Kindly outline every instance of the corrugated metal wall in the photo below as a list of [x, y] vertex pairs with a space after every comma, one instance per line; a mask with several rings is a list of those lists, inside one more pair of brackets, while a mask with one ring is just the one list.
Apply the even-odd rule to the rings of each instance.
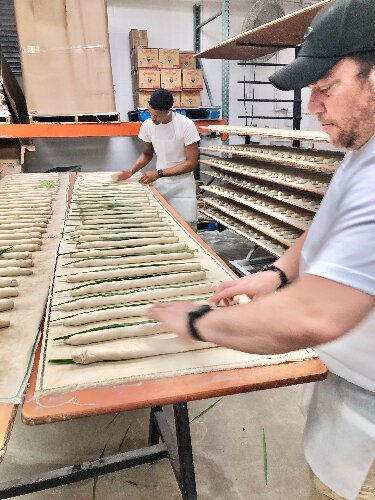
[[14, 11], [13, 0], [0, 0], [0, 43], [2, 51], [11, 68], [14, 75], [21, 75], [21, 68], [17, 35]]

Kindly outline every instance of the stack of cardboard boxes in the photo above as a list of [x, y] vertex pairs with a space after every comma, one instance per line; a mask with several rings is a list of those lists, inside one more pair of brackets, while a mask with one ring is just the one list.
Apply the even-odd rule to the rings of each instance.
[[132, 29], [129, 34], [131, 64], [132, 68], [132, 81], [134, 102], [135, 108], [148, 108], [148, 102], [153, 91], [158, 88], [164, 88], [172, 92], [174, 99], [174, 107], [201, 107], [201, 91], [203, 87], [202, 71], [196, 68], [196, 61], [194, 57], [194, 52], [182, 52], [177, 49], [148, 48], [147, 30]]

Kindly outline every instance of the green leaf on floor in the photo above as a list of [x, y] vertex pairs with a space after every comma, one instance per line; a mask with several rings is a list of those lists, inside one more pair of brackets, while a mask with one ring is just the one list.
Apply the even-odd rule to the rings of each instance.
[[266, 437], [264, 427], [262, 430], [262, 434], [263, 454], [263, 464], [264, 472], [265, 484], [268, 485], [268, 467], [267, 448]]
[[191, 424], [193, 422], [202, 416], [210, 410], [224, 398], [220, 398], [207, 408], [201, 412], [201, 413], [196, 416], [191, 420], [190, 421]]

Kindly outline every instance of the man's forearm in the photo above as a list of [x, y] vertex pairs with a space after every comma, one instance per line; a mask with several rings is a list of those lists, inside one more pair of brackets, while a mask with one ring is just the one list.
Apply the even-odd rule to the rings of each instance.
[[172, 167], [168, 167], [164, 169], [163, 170], [163, 176], [165, 177], [169, 177], [179, 175], [190, 172], [194, 170], [196, 166], [196, 164], [192, 164], [191, 162], [185, 161]]
[[152, 159], [152, 156], [147, 155], [143, 153], [138, 157], [138, 158], [134, 164], [130, 169], [132, 175], [138, 172], [139, 171], [148, 164], [149, 164]]
[[[331, 330], [337, 327], [326, 320], [322, 321], [314, 304], [314, 291], [305, 287], [301, 290], [300, 286], [295, 284], [275, 294], [270, 294], [246, 304], [230, 307], [222, 307], [210, 312], [194, 323], [202, 339], [222, 346], [250, 353], [261, 354], [276, 354], [313, 346], [328, 340], [332, 340], [336, 333]], [[301, 302], [301, 296], [306, 299]]]
[[299, 270], [300, 258], [301, 250], [307, 235], [307, 231], [299, 238], [298, 238], [294, 244], [278, 259], [273, 264], [278, 267], [284, 271], [289, 281], [294, 281], [299, 275]]

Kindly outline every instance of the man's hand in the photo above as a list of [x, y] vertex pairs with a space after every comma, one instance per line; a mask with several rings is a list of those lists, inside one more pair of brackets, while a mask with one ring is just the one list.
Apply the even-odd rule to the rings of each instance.
[[118, 182], [129, 179], [133, 174], [131, 170], [126, 170], [121, 172], [118, 174], [116, 179], [115, 182]]
[[183, 340], [193, 340], [188, 329], [188, 320], [187, 313], [198, 307], [197, 304], [189, 301], [174, 301], [176, 302], [164, 303], [157, 303], [150, 308], [147, 314], [149, 318], [159, 321], [167, 326], [168, 330], [179, 335]]
[[234, 280], [226, 282], [220, 284], [215, 294], [211, 297], [210, 301], [214, 303], [218, 303], [222, 300], [225, 301], [239, 295], [246, 295], [251, 299], [255, 299], [262, 296], [275, 292], [280, 285], [280, 279], [277, 272], [269, 271], [264, 272], [259, 272]]
[[158, 179], [158, 173], [155, 171], [150, 171], [143, 174], [139, 181], [142, 184], [146, 184], [146, 185], [150, 184]]

